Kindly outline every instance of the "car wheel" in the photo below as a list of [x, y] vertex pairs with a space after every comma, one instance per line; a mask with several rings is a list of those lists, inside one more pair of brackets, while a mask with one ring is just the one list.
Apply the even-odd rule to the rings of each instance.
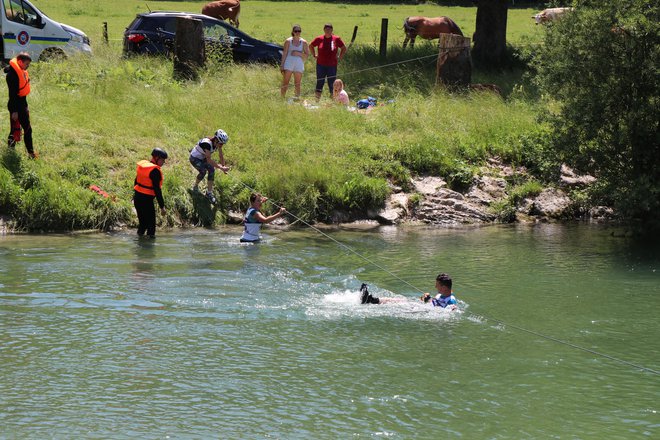
[[53, 61], [61, 61], [66, 59], [67, 57], [63, 50], [59, 48], [51, 47], [42, 51], [39, 57], [40, 61], [48, 62]]

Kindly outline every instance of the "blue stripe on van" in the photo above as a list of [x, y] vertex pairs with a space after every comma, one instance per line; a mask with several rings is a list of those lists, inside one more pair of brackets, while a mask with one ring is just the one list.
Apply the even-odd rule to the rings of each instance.
[[31, 41], [37, 40], [35, 41], [54, 42], [62, 42], [66, 43], [71, 39], [69, 38], [65, 38], [47, 37], [31, 36]]
[[[37, 44], [52, 43], [67, 43], [71, 38], [48, 37], [34, 36], [30, 36], [30, 42], [33, 42]], [[7, 41], [15, 41], [17, 37], [15, 33], [5, 33], [2, 38]]]

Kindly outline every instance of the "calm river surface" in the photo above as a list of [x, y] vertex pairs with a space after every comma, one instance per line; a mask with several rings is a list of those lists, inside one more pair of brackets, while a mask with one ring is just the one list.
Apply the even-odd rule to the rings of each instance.
[[[464, 229], [395, 228], [331, 231], [327, 233], [388, 271], [384, 271], [312, 230], [268, 231], [265, 244], [238, 245], [239, 228], [161, 232], [155, 241], [137, 240], [132, 233], [0, 237], [0, 439], [95, 438], [346, 439], [350, 438], [563, 439], [660, 439], [660, 248], [611, 236], [609, 229], [582, 225], [543, 225]], [[432, 291], [436, 273], [450, 272], [463, 312], [449, 313], [418, 302], [419, 293], [400, 279], [423, 291]], [[408, 301], [383, 305], [359, 306], [357, 291], [364, 281], [376, 296], [397, 296]]]

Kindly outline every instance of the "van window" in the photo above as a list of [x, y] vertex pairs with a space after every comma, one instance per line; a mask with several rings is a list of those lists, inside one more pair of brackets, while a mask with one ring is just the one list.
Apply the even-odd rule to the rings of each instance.
[[7, 19], [14, 22], [23, 24], [34, 27], [39, 27], [40, 21], [38, 14], [32, 7], [20, 0], [3, 0]]

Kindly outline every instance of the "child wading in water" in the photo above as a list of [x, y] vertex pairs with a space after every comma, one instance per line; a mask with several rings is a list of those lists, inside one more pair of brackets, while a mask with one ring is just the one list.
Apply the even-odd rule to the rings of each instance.
[[349, 106], [349, 97], [347, 93], [344, 89], [344, 84], [342, 80], [337, 78], [334, 83], [333, 88], [333, 100], [337, 103], [344, 104], [342, 105]]

